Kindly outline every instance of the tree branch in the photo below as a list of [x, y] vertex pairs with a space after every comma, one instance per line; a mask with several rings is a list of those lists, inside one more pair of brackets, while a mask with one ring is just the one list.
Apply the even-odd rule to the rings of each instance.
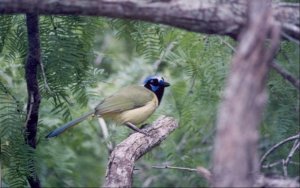
[[[280, 28], [272, 25], [272, 10], [269, 5], [272, 1], [253, 0], [249, 1], [249, 16], [248, 25], [240, 37], [240, 42], [232, 62], [231, 69], [224, 93], [223, 101], [221, 104], [217, 121], [217, 132], [214, 147], [213, 186], [218, 187], [252, 187], [254, 184], [255, 176], [259, 171], [257, 148], [258, 136], [257, 126], [260, 124], [261, 117], [267, 98], [265, 87], [266, 80], [270, 65], [279, 45], [279, 38]], [[268, 35], [271, 37], [270, 49], [266, 48], [265, 41]]]
[[[274, 178], [267, 177], [260, 175], [255, 181], [254, 187], [260, 187], [264, 188], [271, 187], [275, 187], [281, 188], [283, 187], [288, 188], [292, 188], [299, 187], [300, 186], [298, 181], [296, 179], [292, 179], [283, 177], [272, 177]], [[213, 182], [211, 182], [211, 178], [212, 174], [211, 171], [203, 167], [199, 166], [196, 169], [194, 168], [179, 167], [166, 165], [164, 166], [152, 166], [152, 168], [161, 169], [171, 169], [187, 171], [191, 172], [195, 172], [199, 174], [202, 177], [210, 184]]]
[[287, 71], [278, 64], [276, 62], [272, 62], [271, 65], [272, 68], [285, 79], [288, 81], [295, 87], [300, 91], [300, 80], [294, 77]]
[[267, 157], [268, 156], [273, 152], [279, 147], [287, 142], [288, 142], [300, 139], [300, 131], [298, 134], [291, 136], [279, 142], [273, 146], [261, 157], [260, 164], [263, 165], [263, 163]]
[[[0, 14], [32, 13], [36, 13], [48, 15], [84, 15], [103, 16], [117, 18], [133, 19], [165, 24], [201, 33], [212, 34], [227, 35], [236, 38], [246, 23], [246, 19], [247, 1], [243, 0], [204, 0], [206, 1], [192, 0], [188, 1], [182, 0], [155, 1], [149, 0], [61, 0], [0, 0]], [[299, 20], [300, 16], [299, 9], [299, 4], [288, 4], [272, 3], [274, 21], [273, 19], [272, 25], [281, 25], [284, 33], [295, 39], [300, 40], [300, 35]]]
[[151, 138], [140, 133], [133, 133], [126, 139], [115, 147], [112, 153], [111, 153], [107, 168], [106, 177], [104, 187], [132, 187], [132, 175], [135, 161], [137, 160], [152, 149], [161, 143], [169, 134], [175, 130], [178, 126], [177, 122], [172, 118], [163, 116], [156, 120], [152, 125], [145, 128], [144, 131], [150, 134]]
[[[39, 33], [38, 14], [26, 14], [26, 20], [28, 36], [28, 42], [29, 48], [27, 60], [25, 67], [25, 77], [27, 85], [28, 98], [27, 107], [26, 128], [25, 139], [27, 144], [31, 147], [35, 149], [36, 147], [36, 138], [37, 130], [38, 118], [40, 99], [39, 89], [37, 77], [37, 69], [40, 63], [40, 48]], [[32, 171], [32, 175], [27, 178], [29, 183], [32, 188], [36, 188], [40, 187], [40, 182], [38, 177], [35, 171]], [[34, 159], [31, 159], [30, 164], [33, 165], [33, 169], [35, 169], [34, 165]]]

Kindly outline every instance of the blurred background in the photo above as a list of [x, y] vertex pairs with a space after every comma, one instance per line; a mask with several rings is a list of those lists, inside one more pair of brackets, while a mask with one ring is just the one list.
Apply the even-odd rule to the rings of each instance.
[[[44, 138], [51, 130], [92, 109], [105, 97], [110, 95], [122, 87], [131, 84], [142, 84], [142, 80], [149, 75], [160, 74], [172, 85], [167, 90], [160, 106], [147, 122], [151, 123], [161, 115], [176, 117], [180, 125], [165, 141], [138, 161], [134, 175], [134, 187], [184, 187], [207, 186], [206, 181], [196, 173], [171, 169], [156, 169], [151, 167], [168, 165], [192, 168], [200, 166], [211, 169], [211, 157], [217, 111], [236, 42], [228, 37], [202, 35], [166, 26], [136, 21], [90, 17], [68, 16], [40, 16], [40, 33], [42, 60], [44, 67], [44, 75], [39, 71], [39, 85], [42, 97], [39, 116], [37, 153], [33, 155], [24, 143], [23, 130], [26, 112], [27, 93], [24, 77], [24, 65], [27, 53], [27, 34], [24, 15], [17, 16], [0, 16], [0, 120], [1, 150], [1, 168], [2, 186], [26, 186], [26, 176], [30, 171], [27, 158], [34, 157], [37, 162], [36, 168], [43, 187], [98, 187], [103, 184], [109, 155], [107, 143], [118, 144], [132, 132], [126, 127], [107, 122], [110, 137], [105, 140], [97, 119], [91, 118], [54, 139], [48, 140]], [[260, 127], [260, 136], [259, 151], [262, 156], [272, 145], [299, 132], [299, 92], [278, 74], [271, 70], [267, 86], [269, 97], [263, 120]], [[278, 63], [296, 77], [299, 78], [299, 46], [283, 40], [276, 59]], [[293, 144], [289, 142], [267, 158], [268, 163], [275, 162], [287, 156]], [[295, 154], [292, 159], [293, 163], [288, 166], [288, 176], [299, 177], [299, 155]], [[282, 166], [276, 166], [262, 170], [269, 175], [283, 175]]]

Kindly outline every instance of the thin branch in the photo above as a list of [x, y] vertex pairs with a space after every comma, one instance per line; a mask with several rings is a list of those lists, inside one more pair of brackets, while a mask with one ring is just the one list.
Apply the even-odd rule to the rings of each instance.
[[299, 40], [292, 37], [285, 32], [283, 30], [281, 34], [284, 38], [285, 39], [286, 39], [298, 45], [300, 45], [300, 41]]
[[157, 72], [159, 67], [163, 60], [172, 50], [175, 46], [176, 44], [176, 42], [172, 41], [174, 42], [170, 42], [163, 52], [161, 53], [159, 59], [155, 61], [153, 67], [154, 65], [154, 69], [157, 74]]
[[[261, 175], [257, 177], [254, 184], [254, 187], [287, 187], [285, 188], [294, 187], [299, 187], [299, 184], [297, 180], [295, 179], [291, 179], [279, 177], [273, 178], [266, 177], [262, 175]], [[212, 175], [211, 171], [205, 168], [200, 166], [195, 169], [193, 168], [180, 167], [165, 165], [160, 166], [156, 165], [157, 166], [152, 166], [152, 168], [161, 169], [171, 169], [187, 171], [192, 172], [196, 172], [202, 177], [209, 183], [211, 183], [212, 179], [211, 180]]]
[[268, 156], [272, 153], [278, 148], [282, 145], [288, 142], [299, 139], [300, 137], [300, 131], [299, 133], [293, 136], [287, 138], [279, 142], [270, 148], [262, 157], [260, 161], [260, 164], [263, 165], [263, 163], [267, 157]]
[[40, 66], [42, 74], [43, 79], [44, 81], [44, 85], [46, 89], [46, 91], [47, 89], [49, 93], [53, 93], [52, 92], [48, 84], [45, 72], [43, 63], [42, 62], [41, 60], [40, 62]]
[[202, 177], [210, 183], [211, 181], [211, 176], [212, 176], [211, 172], [207, 169], [201, 166], [197, 167], [196, 169], [194, 168], [181, 167], [166, 165], [161, 165], [163, 166], [158, 165], [154, 165], [153, 167], [152, 165], [152, 168], [159, 169], [172, 169], [181, 170], [185, 171], [196, 172]]
[[[277, 63], [273, 61], [271, 64], [271, 67], [285, 79], [291, 83], [296, 89], [300, 90], [300, 80], [296, 78], [292, 75], [286, 70], [283, 68]], [[233, 52], [236, 52], [236, 49], [226, 41], [220, 36], [218, 38], [220, 39], [222, 43], [229, 47]], [[285, 53], [283, 53], [283, 54], [288, 61], [290, 62], [289, 58], [287, 57]]]
[[290, 161], [290, 164], [293, 164], [299, 166], [300, 164], [300, 162], [292, 161]]
[[224, 41], [223, 37], [219, 36], [218, 39], [219, 37], [220, 41], [232, 50], [232, 52], [236, 52], [236, 51], [235, 47], [234, 47], [225, 40]]
[[264, 165], [262, 165], [262, 168], [270, 168], [280, 165], [278, 164], [282, 164], [282, 160], [280, 160], [273, 163]]
[[155, 165], [153, 166], [152, 167], [152, 168], [159, 169], [173, 169], [182, 170], [186, 171], [197, 172], [197, 169], [184, 167], [180, 167], [165, 165], [163, 166]]
[[287, 167], [285, 164], [285, 160], [284, 159], [280, 160], [282, 161], [282, 166], [284, 177], [287, 177], [288, 176]]
[[287, 168], [288, 168], [289, 163], [291, 159], [295, 153], [299, 148], [300, 144], [299, 139], [295, 140], [295, 141], [292, 148], [291, 149], [286, 159], [284, 160], [283, 161], [283, 166], [285, 167], [286, 171], [285, 176], [288, 176]]
[[295, 78], [296, 77], [294, 77], [287, 71], [278, 64], [276, 62], [272, 62], [271, 65], [271, 67], [279, 73], [282, 77], [288, 81], [295, 87], [300, 91], [300, 80]]

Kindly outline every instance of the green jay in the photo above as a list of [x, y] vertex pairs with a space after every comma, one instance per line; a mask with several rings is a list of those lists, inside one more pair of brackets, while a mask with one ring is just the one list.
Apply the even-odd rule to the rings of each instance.
[[165, 88], [171, 85], [163, 79], [165, 78], [158, 76], [148, 76], [144, 81], [144, 85], [140, 86], [136, 85], [124, 87], [112, 95], [108, 97], [103, 100], [91, 111], [78, 118], [73, 120], [58, 128], [49, 133], [46, 137], [47, 138], [55, 137], [59, 135], [69, 128], [81, 122], [91, 116], [103, 117], [104, 119], [108, 118], [125, 125], [131, 129], [138, 132], [149, 135], [142, 130], [136, 127], [136, 125], [139, 125], [145, 121], [156, 109], [159, 105], [163, 96]]

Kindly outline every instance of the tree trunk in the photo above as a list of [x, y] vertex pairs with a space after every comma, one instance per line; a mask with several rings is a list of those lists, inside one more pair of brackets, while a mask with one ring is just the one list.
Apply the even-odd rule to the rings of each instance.
[[[229, 77], [227, 83], [222, 104], [221, 104], [217, 122], [217, 131], [214, 149], [213, 185], [217, 187], [253, 187], [255, 178], [259, 173], [257, 147], [258, 138], [259, 138], [257, 129], [261, 119], [267, 97], [265, 86], [268, 71], [274, 55], [278, 47], [280, 28], [272, 25], [273, 19], [272, 14], [272, 10], [270, 5], [271, 1], [252, 0], [254, 1], [249, 1], [248, 22], [244, 32], [240, 36], [240, 42], [233, 60]], [[270, 48], [266, 48], [266, 39], [268, 35], [271, 37]]]
[[[28, 37], [28, 42], [29, 48], [27, 60], [25, 67], [25, 77], [27, 85], [28, 98], [27, 107], [27, 114], [25, 126], [26, 127], [25, 138], [27, 144], [34, 149], [36, 148], [36, 139], [38, 119], [40, 99], [39, 89], [37, 77], [37, 73], [38, 67], [40, 63], [40, 48], [39, 33], [38, 14], [27, 14], [26, 17]], [[29, 183], [32, 188], [37, 188], [41, 187], [39, 179], [36, 173], [36, 171], [32, 171], [30, 176], [27, 178]], [[29, 160], [29, 164], [33, 166], [32, 169], [35, 169], [35, 163], [34, 159]]]

